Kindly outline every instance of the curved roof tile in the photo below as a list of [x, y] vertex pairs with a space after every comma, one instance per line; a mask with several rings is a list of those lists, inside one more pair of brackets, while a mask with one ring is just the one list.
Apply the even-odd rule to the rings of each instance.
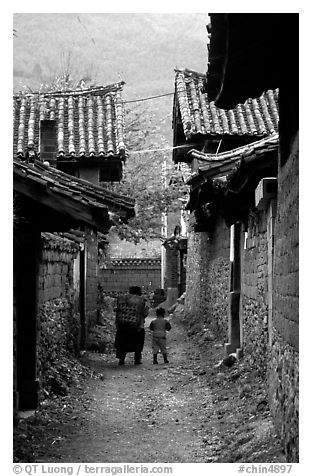
[[194, 71], [176, 69], [175, 84], [175, 94], [177, 99], [185, 136], [188, 139], [197, 134], [216, 136], [221, 135], [242, 135], [263, 136], [273, 134], [278, 131], [278, 122], [279, 118], [278, 109], [278, 90], [270, 90], [265, 92], [260, 98], [254, 99], [249, 99], [243, 104], [238, 104], [233, 110], [225, 110], [216, 107], [213, 101], [209, 101], [207, 94], [203, 92], [203, 88], [205, 80], [205, 75]]
[[[278, 133], [275, 133], [270, 136], [267, 136], [255, 142], [230, 150], [221, 153], [215, 154], [206, 153], [198, 151], [195, 149], [190, 150], [189, 154], [190, 154], [192, 158], [195, 158], [202, 161], [199, 170], [202, 171], [229, 160], [236, 160], [252, 155], [258, 154], [262, 154], [268, 152], [272, 150], [277, 150], [279, 143], [279, 138]], [[188, 181], [190, 182], [193, 177], [198, 175], [198, 172], [195, 172]]]
[[13, 120], [14, 136], [14, 155], [21, 157], [25, 155], [28, 147], [32, 148], [39, 153], [40, 120], [57, 120], [57, 132], [58, 156], [65, 156], [90, 158], [94, 157], [117, 156], [125, 157], [126, 153], [124, 138], [125, 133], [124, 126], [124, 110], [121, 92], [124, 83], [120, 82], [109, 86], [93, 88], [85, 90], [67, 91], [55, 93], [37, 93], [26, 95], [19, 94], [14, 96]]

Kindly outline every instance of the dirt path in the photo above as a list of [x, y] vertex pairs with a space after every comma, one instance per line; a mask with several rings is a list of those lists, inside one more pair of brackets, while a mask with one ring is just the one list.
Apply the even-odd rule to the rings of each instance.
[[[205, 462], [204, 455], [201, 448], [202, 442], [201, 438], [203, 409], [212, 404], [210, 392], [201, 385], [201, 377], [196, 374], [196, 360], [189, 360], [190, 350], [182, 328], [173, 324], [173, 328], [168, 337], [168, 346], [170, 363], [165, 365], [160, 356], [158, 365], [152, 365], [151, 339], [149, 331], [146, 332], [146, 340], [143, 356], [143, 365], [133, 366], [133, 354], [128, 354], [125, 367], [118, 367], [115, 357], [98, 354], [89, 354], [88, 358], [93, 366], [102, 372], [104, 379], [92, 381], [87, 393], [90, 400], [88, 417], [80, 427], [75, 427], [73, 432], [53, 448], [51, 456], [47, 453], [41, 461], [52, 462], [129, 462]], [[148, 327], [151, 317], [145, 322]]]
[[[172, 329], [168, 335], [168, 355], [170, 363], [166, 365], [159, 356], [159, 365], [152, 365], [151, 336], [147, 329], [142, 365], [133, 365], [133, 354], [127, 354], [126, 365], [121, 367], [114, 355], [88, 353], [84, 356], [83, 363], [94, 370], [95, 377], [86, 379], [68, 395], [51, 401], [33, 418], [28, 426], [20, 425], [18, 445], [32, 443], [32, 455], [22, 456], [18, 461], [30, 462], [141, 463], [162, 463], [243, 462], [285, 462], [284, 457], [274, 431], [271, 418], [265, 402], [265, 388], [243, 362], [230, 369], [219, 369], [214, 366], [223, 356], [222, 344], [216, 341], [207, 342], [201, 350], [197, 344], [199, 336], [192, 342], [179, 318], [175, 316], [172, 320]], [[147, 328], [153, 316], [148, 316], [146, 323]]]

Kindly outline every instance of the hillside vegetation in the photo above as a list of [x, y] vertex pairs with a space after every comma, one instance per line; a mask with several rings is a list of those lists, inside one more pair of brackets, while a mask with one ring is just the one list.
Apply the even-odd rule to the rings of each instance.
[[[207, 64], [207, 14], [171, 14], [121, 13], [103, 14], [89, 13], [43, 14], [23, 13], [14, 15], [14, 90], [38, 90], [44, 85], [51, 85], [56, 77], [69, 75], [74, 86], [84, 79], [87, 84], [105, 85], [121, 80], [126, 81], [122, 96], [126, 101], [174, 92], [174, 67], [205, 71]], [[129, 155], [124, 171], [124, 179], [121, 184], [114, 185], [118, 192], [136, 198], [137, 214], [126, 229], [118, 230], [121, 237], [137, 241], [141, 238], [152, 239], [159, 235], [162, 213], [165, 207], [172, 212], [175, 198], [175, 206], [182, 206], [177, 200], [179, 196], [173, 188], [162, 190], [162, 178], [164, 163], [169, 183], [172, 165], [170, 149], [172, 142], [172, 114], [173, 94], [147, 101], [126, 103], [126, 133]], [[160, 152], [141, 152], [148, 149], [161, 149]]]
[[69, 65], [72, 73], [78, 78], [90, 77], [100, 84], [107, 84], [117, 81], [121, 78], [126, 81], [125, 96], [165, 93], [173, 89], [174, 67], [186, 67], [201, 71], [205, 70], [207, 62], [207, 38], [206, 25], [208, 21], [207, 14], [185, 14], [181, 13], [173, 14], [119, 13], [104, 14], [88, 13], [69, 13], [55, 14], [23, 13], [14, 15], [14, 28], [17, 32], [14, 38], [14, 90], [21, 90], [25, 85], [37, 89], [42, 82], [49, 82], [56, 74], [62, 73]]

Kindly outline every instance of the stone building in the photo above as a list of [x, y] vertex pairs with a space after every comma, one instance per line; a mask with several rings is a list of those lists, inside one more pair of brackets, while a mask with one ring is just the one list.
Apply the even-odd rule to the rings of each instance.
[[[264, 92], [278, 88], [278, 100], [279, 118], [277, 143], [274, 135], [263, 143], [249, 145], [251, 152], [240, 150], [241, 157], [237, 164], [234, 151], [226, 157], [216, 157], [220, 164], [213, 164], [213, 156], [202, 157], [209, 160], [212, 172], [204, 171], [204, 177], [210, 176], [208, 183], [200, 185], [202, 193], [200, 206], [193, 203], [212, 220], [217, 202], [223, 210], [222, 216], [225, 222], [232, 225], [232, 266], [229, 270], [230, 296], [229, 306], [230, 326], [230, 351], [231, 342], [245, 347], [246, 354], [263, 373], [268, 383], [268, 391], [271, 411], [288, 461], [295, 462], [299, 460], [298, 429], [298, 360], [299, 356], [298, 333], [299, 316], [298, 301], [298, 244], [299, 148], [298, 133], [299, 129], [298, 112], [298, 14], [210, 14], [211, 22], [208, 26], [208, 67], [204, 90], [217, 107], [230, 111], [253, 98], [259, 98]], [[226, 178], [225, 182], [211, 187], [211, 178], [218, 176], [220, 171]]]
[[74, 351], [86, 348], [89, 328], [96, 322], [98, 314], [98, 231], [105, 235], [113, 224], [126, 221], [134, 214], [134, 203], [132, 199], [110, 192], [102, 186], [105, 181], [120, 180], [122, 172], [122, 164], [126, 157], [126, 150], [124, 142], [123, 115], [121, 96], [122, 83], [85, 90], [40, 94], [18, 95], [14, 97], [14, 123], [13, 132], [15, 212], [14, 245], [15, 314], [16, 330], [15, 350], [16, 360], [15, 373], [16, 391], [20, 401], [15, 405], [24, 408], [35, 407], [39, 399], [38, 386], [40, 372], [48, 362], [47, 351], [43, 352], [37, 341], [43, 343], [51, 333], [40, 334], [39, 328], [46, 329], [49, 324], [62, 329], [51, 348], [56, 349], [65, 345]]
[[[277, 133], [278, 127], [278, 89], [265, 91], [257, 99], [249, 99], [243, 104], [238, 104], [233, 110], [225, 110], [217, 107], [203, 90], [206, 75], [187, 69], [177, 69], [175, 77], [175, 90], [173, 112], [173, 145], [179, 147], [173, 151], [173, 160], [177, 163], [189, 166], [193, 175], [199, 174], [196, 182], [200, 183], [202, 176], [200, 172], [202, 166], [209, 163], [206, 154], [213, 158], [239, 147], [251, 144], [260, 139]], [[212, 312], [219, 317], [213, 320], [215, 329], [225, 337], [227, 333], [226, 328], [221, 324], [227, 320], [227, 302], [228, 284], [230, 277], [230, 228], [221, 220], [222, 226], [218, 230], [218, 234], [209, 235], [205, 219], [201, 221], [200, 213], [205, 218], [208, 212], [196, 207], [189, 206], [188, 247], [186, 283], [188, 292], [186, 294], [186, 312], [190, 318], [201, 316], [208, 319]], [[192, 200], [196, 202], [195, 189], [192, 194]]]
[[[125, 220], [134, 214], [134, 204], [132, 200], [111, 192], [36, 161], [32, 163], [14, 160], [14, 301], [14, 373], [16, 408], [34, 408], [38, 405], [40, 376], [47, 364], [51, 364], [49, 357], [51, 349], [56, 353], [64, 346], [74, 353], [84, 348], [89, 328], [94, 324], [97, 316], [97, 293], [98, 279], [96, 271], [99, 256], [91, 254], [94, 247], [89, 247], [89, 242], [97, 231], [106, 234], [111, 226], [110, 213], [118, 214], [121, 220]], [[89, 279], [94, 280], [95, 295], [87, 296], [91, 287], [86, 284]], [[87, 267], [87, 255], [89, 263]]]
[[[122, 166], [127, 156], [127, 152], [124, 140], [124, 112], [122, 100], [122, 90], [124, 83], [120, 82], [114, 84], [84, 89], [72, 90], [44, 93], [18, 94], [13, 97], [13, 149], [14, 157], [22, 162], [38, 160], [64, 172], [98, 186], [110, 181], [119, 181], [122, 176]], [[95, 321], [97, 313], [98, 271], [98, 235], [96, 231], [85, 234], [85, 241], [87, 252], [85, 257], [86, 265], [86, 298], [85, 307], [90, 322]], [[110, 210], [110, 218], [114, 223], [118, 223], [119, 219], [118, 213], [114, 218], [115, 211]], [[124, 213], [122, 202], [119, 215]], [[85, 337], [82, 337], [82, 346], [85, 347]]]
[[[201, 250], [199, 261], [204, 263], [203, 270], [198, 271], [202, 282], [198, 298], [207, 323], [219, 336], [224, 338], [226, 352], [244, 353], [261, 375], [266, 374], [268, 345], [272, 338], [272, 286], [275, 220], [276, 212], [278, 135], [274, 134], [261, 140], [233, 150], [214, 155], [191, 151], [200, 163], [198, 170], [189, 181], [191, 189], [188, 207], [194, 214], [195, 225], [207, 231], [199, 233], [202, 240], [206, 241], [206, 248]], [[190, 276], [188, 293], [195, 294], [194, 281]]]
[[[173, 160], [191, 164], [193, 174], [190, 180], [189, 222], [186, 305], [186, 312], [190, 319], [198, 317], [224, 339], [226, 352], [237, 352], [248, 360], [268, 382], [270, 406], [288, 461], [298, 461], [298, 225], [298, 14], [211, 14], [211, 23], [208, 27], [208, 71], [205, 76], [189, 70], [177, 70], [173, 118], [174, 144], [184, 146], [174, 151]], [[293, 65], [289, 69], [289, 57]]]

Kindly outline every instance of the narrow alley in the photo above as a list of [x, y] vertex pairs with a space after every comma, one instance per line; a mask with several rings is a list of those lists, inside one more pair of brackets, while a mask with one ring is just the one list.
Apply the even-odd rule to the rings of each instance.
[[[152, 365], [151, 338], [147, 330], [142, 366], [133, 366], [133, 354], [128, 354], [125, 367], [118, 367], [114, 354], [86, 353], [82, 360], [83, 365], [91, 368], [91, 376], [72, 389], [69, 395], [57, 399], [42, 407], [36, 415], [22, 421], [19, 426], [21, 433], [16, 438], [27, 438], [32, 444], [34, 462], [69, 462], [190, 463], [247, 461], [268, 462], [285, 460], [275, 435], [262, 388], [257, 386], [257, 379], [244, 370], [243, 363], [228, 369], [217, 364], [223, 356], [222, 345], [215, 341], [209, 342], [205, 352], [193, 343], [177, 312], [171, 319], [172, 327], [168, 337], [169, 364], [165, 365], [160, 357], [158, 365]], [[151, 314], [146, 321], [146, 328], [151, 320]]]
[[[3, 333], [5, 342], [12, 331], [12, 403], [3, 406], [5, 413], [13, 410], [13, 448], [5, 452], [13, 456], [15, 475], [25, 471], [21, 463], [115, 463], [119, 464], [230, 463], [274, 463], [267, 472], [286, 472], [279, 464], [299, 462], [299, 12], [233, 13], [13, 13], [13, 40], [14, 48], [12, 116], [13, 193], [12, 198], [12, 279], [4, 282], [13, 288], [4, 293], [12, 310], [12, 329]], [[156, 362], [158, 348], [163, 353]]]

